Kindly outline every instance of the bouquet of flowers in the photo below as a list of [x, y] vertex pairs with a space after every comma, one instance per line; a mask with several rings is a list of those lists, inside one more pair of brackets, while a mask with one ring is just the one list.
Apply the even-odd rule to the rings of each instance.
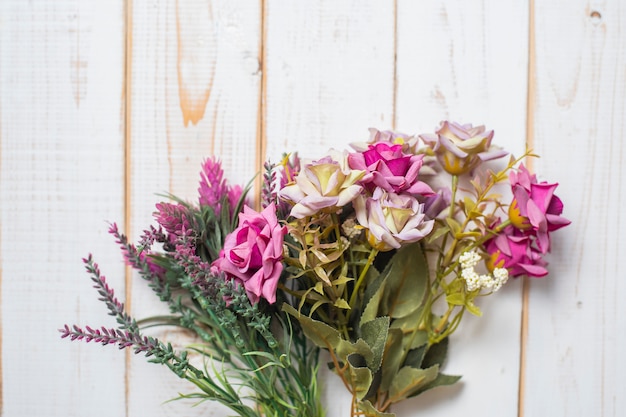
[[[494, 170], [494, 160], [506, 157], [507, 152], [492, 145], [493, 130], [444, 121], [435, 133], [416, 136], [370, 129], [370, 141], [352, 144], [353, 151], [333, 151], [311, 162], [289, 154], [278, 164], [266, 163], [258, 211], [250, 207], [247, 188], [227, 184], [219, 160], [207, 159], [202, 166], [198, 202], [187, 202], [173, 196], [156, 206], [156, 226], [149, 227], [135, 246], [113, 224], [110, 229], [126, 260], [169, 308], [170, 315], [138, 320], [129, 316], [90, 255], [84, 261], [101, 299], [118, 322], [118, 328], [63, 326], [62, 337], [132, 348], [196, 385], [198, 392], [180, 397], [219, 401], [240, 416], [324, 416], [317, 376], [321, 351], [326, 351], [330, 369], [341, 379], [351, 397], [350, 416], [393, 416], [390, 410], [394, 404], [439, 386], [454, 384], [460, 377], [442, 373], [450, 335], [458, 328], [464, 314], [482, 315], [476, 301], [499, 290], [511, 276], [544, 277], [547, 273], [545, 256], [550, 250], [552, 232], [570, 224], [562, 215], [563, 203], [554, 193], [557, 183], [541, 182], [523, 166], [523, 159], [535, 156], [529, 151]], [[151, 325], [178, 325], [194, 333], [194, 342], [181, 351], [143, 332]]]

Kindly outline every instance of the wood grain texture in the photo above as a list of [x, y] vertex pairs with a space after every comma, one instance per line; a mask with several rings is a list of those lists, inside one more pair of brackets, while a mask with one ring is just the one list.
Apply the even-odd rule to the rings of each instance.
[[[561, 182], [557, 191], [573, 224], [556, 235], [547, 279], [530, 281], [527, 346], [521, 400], [518, 408], [520, 341], [521, 282], [513, 281], [501, 292], [480, 302], [484, 318], [467, 317], [453, 340], [446, 372], [465, 376], [458, 386], [436, 390], [396, 407], [399, 416], [479, 414], [502, 416], [619, 416], [626, 413], [625, 385], [626, 308], [621, 300], [626, 294], [620, 262], [626, 228], [620, 214], [626, 194], [623, 133], [626, 116], [626, 7], [620, 1], [472, 1], [352, 0], [305, 2], [282, 0], [111, 0], [103, 3], [90, 0], [35, 1], [5, 0], [0, 3], [0, 411], [3, 417], [40, 416], [227, 416], [226, 408], [207, 403], [192, 409], [190, 401], [163, 403], [177, 394], [195, 390], [164, 368], [147, 363], [143, 357], [126, 357], [115, 348], [60, 341], [57, 329], [65, 323], [112, 325], [79, 260], [92, 250], [111, 284], [139, 318], [165, 310], [139, 277], [126, 275], [116, 246], [107, 233], [107, 221], [117, 221], [135, 240], [149, 223], [161, 191], [195, 200], [201, 160], [214, 154], [222, 159], [229, 181], [244, 184], [255, 174], [265, 156], [275, 161], [287, 150], [313, 158], [368, 137], [369, 126], [413, 133], [432, 131], [443, 118], [485, 125], [496, 132], [494, 141], [519, 155], [529, 137], [542, 158], [533, 163], [540, 179]], [[347, 416], [349, 399], [337, 377], [323, 369], [322, 384], [329, 417]], [[167, 328], [154, 334], [180, 345], [188, 339], [181, 333]]]
[[[441, 120], [453, 120], [464, 123], [482, 124], [496, 132], [493, 142], [519, 156], [525, 148], [528, 39], [528, 4], [524, 2], [466, 2], [462, 1], [418, 2], [399, 0], [398, 5], [397, 42], [397, 82], [396, 125], [398, 130], [413, 133], [433, 132]], [[431, 416], [443, 416], [466, 413], [470, 410], [479, 410], [483, 415], [517, 416], [520, 345], [521, 282], [512, 280], [498, 293], [479, 301], [484, 316], [479, 318], [468, 315], [452, 338], [446, 373], [464, 375], [458, 386], [437, 389], [395, 408], [402, 415], [412, 415], [411, 410], [419, 409]]]
[[106, 307], [100, 303], [80, 260], [92, 251], [112, 285], [123, 290], [123, 271], [117, 249], [107, 233], [107, 222], [121, 217], [123, 188], [123, 41], [123, 1], [106, 1], [25, 2], [8, 0], [0, 3], [0, 259], [2, 274], [2, 416], [99, 416], [124, 414], [124, 365], [115, 349], [61, 340], [57, 331], [65, 322], [96, 326], [116, 324], [106, 314]]
[[[257, 133], [261, 80], [259, 49], [261, 41], [261, 10], [259, 1], [237, 2], [200, 0], [194, 1], [134, 2], [132, 7], [131, 84], [131, 103], [129, 139], [131, 143], [130, 191], [131, 235], [135, 240], [151, 224], [155, 203], [165, 199], [156, 193], [171, 193], [191, 201], [196, 200], [201, 162], [213, 154], [222, 160], [226, 176], [231, 183], [246, 184], [254, 175], [257, 168]], [[212, 402], [192, 409], [193, 401], [179, 401], [163, 404], [180, 393], [195, 392], [195, 387], [176, 378], [168, 369], [149, 364], [141, 357], [132, 357], [129, 369], [129, 403], [128, 414], [132, 416], [225, 415], [227, 411]], [[140, 278], [134, 276], [128, 285], [132, 288], [132, 310], [139, 318], [167, 312], [166, 308], [151, 292]], [[178, 346], [189, 342], [189, 338], [171, 328], [155, 335]]]
[[285, 152], [300, 151], [302, 156], [315, 159], [322, 156], [332, 147], [341, 149], [351, 142], [368, 140], [368, 127], [389, 129], [393, 122], [394, 22], [393, 1], [338, 1], [300, 2], [267, 0], [267, 34], [266, 39], [267, 85], [266, 108], [267, 156], [275, 161]]
[[525, 405], [526, 415], [579, 416], [619, 416], [626, 412], [624, 393], [626, 306], [623, 301], [626, 291], [621, 263], [625, 246], [623, 237], [626, 229], [621, 213], [626, 191], [624, 164], [626, 156], [623, 134], [626, 117], [626, 44], [625, 40], [626, 10], [622, 2], [557, 1], [549, 3], [537, 2], [535, 13], [536, 92], [534, 112], [536, 149], [543, 157], [534, 164], [541, 179], [560, 183], [557, 193], [565, 203], [564, 215], [573, 223], [553, 240], [554, 251], [549, 258], [551, 278], [531, 281], [529, 313], [529, 333]]

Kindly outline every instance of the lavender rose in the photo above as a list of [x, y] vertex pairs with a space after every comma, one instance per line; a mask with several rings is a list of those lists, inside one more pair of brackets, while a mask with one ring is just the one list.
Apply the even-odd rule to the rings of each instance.
[[483, 161], [495, 159], [505, 156], [508, 152], [492, 147], [491, 144], [494, 132], [492, 130], [486, 131], [484, 126], [473, 126], [469, 124], [462, 125], [454, 122], [444, 121], [434, 135], [424, 134], [419, 136], [426, 144], [430, 146], [437, 156], [445, 171], [453, 175], [459, 175], [470, 171], [478, 166]]
[[419, 203], [415, 197], [405, 194], [400, 195], [393, 193], [388, 193], [380, 188], [376, 188], [372, 197], [368, 198], [362, 195], [355, 200], [354, 205], [358, 222], [367, 229], [367, 235], [369, 243], [378, 250], [383, 251], [400, 248], [402, 244], [419, 241], [431, 232], [434, 224], [434, 220], [426, 220], [424, 212], [424, 205]]
[[294, 203], [290, 215], [296, 218], [303, 218], [314, 214], [320, 211], [333, 211], [351, 202], [356, 196], [362, 192], [362, 186], [356, 183], [364, 176], [364, 171], [351, 169], [347, 166], [346, 153], [340, 153], [331, 151], [330, 155], [321, 159], [305, 165], [295, 179], [295, 183], [284, 187], [279, 193], [280, 197]]

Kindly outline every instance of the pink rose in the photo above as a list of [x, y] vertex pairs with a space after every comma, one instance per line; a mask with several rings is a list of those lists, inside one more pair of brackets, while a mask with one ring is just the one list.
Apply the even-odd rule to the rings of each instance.
[[512, 224], [518, 229], [530, 233], [534, 233], [537, 238], [537, 243], [542, 253], [550, 251], [550, 241], [549, 232], [559, 229], [571, 223], [568, 219], [561, 216], [563, 209], [563, 203], [554, 193], [559, 183], [549, 184], [545, 182], [538, 183], [535, 175], [531, 175], [522, 163], [517, 173], [513, 171], [510, 174], [510, 181], [514, 198], [509, 208], [509, 217]]
[[398, 193], [406, 193], [414, 195], [428, 195], [433, 194], [433, 190], [426, 184], [417, 178], [422, 165], [423, 155], [413, 155], [403, 153], [401, 144], [394, 145], [387, 142], [378, 142], [368, 146], [366, 151], [348, 154], [348, 163], [351, 169], [366, 171], [366, 175], [360, 180], [371, 193], [375, 187], [379, 187], [389, 192]]
[[490, 255], [487, 264], [490, 270], [497, 268], [505, 268], [509, 270], [509, 274], [514, 277], [525, 275], [532, 277], [542, 277], [548, 274], [546, 267], [547, 263], [543, 260], [542, 255], [534, 246], [531, 236], [525, 235], [513, 227], [508, 225], [499, 235], [485, 243], [485, 249]]
[[230, 278], [242, 283], [252, 303], [257, 303], [262, 296], [270, 303], [274, 303], [276, 299], [276, 291], [279, 279], [283, 269], [282, 261], [283, 255], [283, 239], [287, 229], [278, 223], [275, 206], [272, 202], [260, 213], [245, 205], [243, 212], [239, 214], [239, 226], [233, 232], [226, 236], [224, 246], [219, 258], [214, 261], [213, 266]]

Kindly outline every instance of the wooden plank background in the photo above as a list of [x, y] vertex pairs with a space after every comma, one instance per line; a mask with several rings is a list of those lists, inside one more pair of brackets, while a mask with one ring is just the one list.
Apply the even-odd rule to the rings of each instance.
[[[532, 164], [542, 179], [559, 181], [566, 216], [574, 223], [557, 237], [549, 259], [551, 275], [547, 279], [511, 282], [501, 293], [482, 302], [483, 318], [468, 318], [453, 339], [447, 372], [465, 375], [461, 383], [408, 401], [396, 409], [400, 416], [471, 414], [491, 416], [618, 416], [626, 414], [626, 358], [626, 286], [619, 259], [625, 247], [626, 222], [620, 220], [626, 190], [623, 137], [626, 106], [626, 9], [623, 2], [567, 0], [544, 2], [504, 0], [475, 1], [349, 0], [295, 2], [287, 0], [223, 1], [201, 0], [84, 0], [42, 1], [4, 0], [0, 2], [0, 415], [7, 417], [72, 416], [223, 416], [228, 411], [215, 405], [165, 401], [192, 388], [162, 368], [115, 349], [60, 340], [57, 330], [63, 323], [108, 324], [107, 319], [79, 259], [92, 251], [109, 281], [136, 314], [146, 317], [162, 308], [147, 288], [125, 269], [107, 229], [114, 220], [135, 239], [148, 224], [160, 191], [194, 198], [201, 160], [212, 155], [220, 156], [232, 183], [247, 183], [267, 157], [276, 161], [284, 150], [295, 150], [312, 157], [368, 137], [369, 126], [413, 133], [432, 131], [443, 118], [486, 125], [496, 131], [495, 141], [518, 154], [528, 142], [543, 157]], [[324, 374], [324, 396], [331, 416], [347, 416], [349, 400], [332, 374]]]

